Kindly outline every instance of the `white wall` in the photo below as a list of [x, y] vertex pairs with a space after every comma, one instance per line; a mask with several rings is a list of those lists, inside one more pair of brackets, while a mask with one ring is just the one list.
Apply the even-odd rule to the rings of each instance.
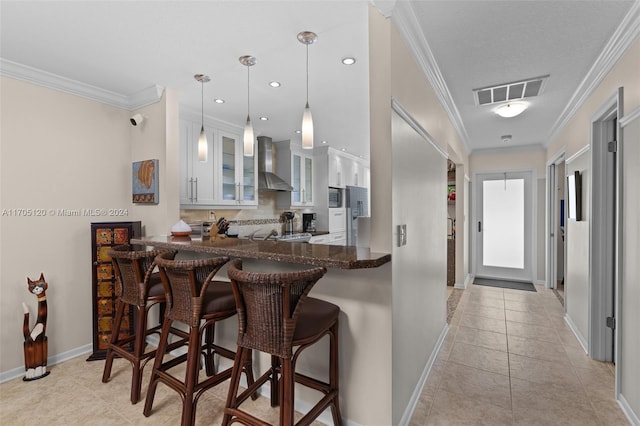
[[[640, 107], [640, 80], [637, 73], [640, 68], [640, 39], [636, 39], [629, 49], [594, 90], [562, 130], [556, 136], [547, 149], [547, 159], [551, 160], [552, 155], [566, 147], [567, 158], [571, 157], [590, 145], [593, 116], [621, 86], [624, 90], [623, 107], [623, 116]], [[628, 412], [637, 422], [640, 417], [640, 352], [637, 329], [638, 317], [632, 313], [640, 311], [640, 297], [637, 297], [637, 290], [630, 290], [622, 297], [624, 315], [618, 318], [621, 330], [625, 330], [630, 334], [622, 334], [618, 381], [620, 386], [620, 399]], [[583, 321], [576, 312], [588, 312], [588, 302], [583, 299], [584, 306], [576, 306], [579, 301], [574, 298], [572, 287], [581, 283], [575, 279], [584, 280], [583, 276], [574, 276], [573, 283], [569, 281], [571, 274], [571, 269], [587, 271], [589, 267], [589, 246], [588, 231], [580, 228], [588, 222], [579, 222], [568, 228], [567, 255], [567, 278], [565, 292], [568, 303], [573, 304], [571, 318], [578, 322]], [[621, 233], [624, 237], [623, 257], [630, 256], [627, 266], [637, 264], [640, 235], [630, 222], [623, 222]], [[623, 160], [625, 173], [629, 173], [640, 168], [640, 158], [632, 153]], [[625, 175], [623, 185], [631, 185], [628, 189], [637, 193], [637, 182], [634, 174]], [[637, 286], [638, 271], [628, 270], [631, 286]], [[590, 178], [588, 172], [583, 179], [583, 187], [590, 188]], [[578, 163], [572, 165], [567, 164], [567, 174], [578, 167]], [[633, 131], [627, 131], [631, 136], [631, 145], [637, 136]], [[637, 213], [637, 208], [631, 207], [630, 215], [634, 217]], [[583, 205], [583, 211], [589, 211], [590, 207], [588, 202]], [[571, 241], [577, 234], [583, 244], [578, 241]], [[584, 299], [583, 294], [576, 296]], [[573, 258], [573, 267], [569, 265]]]
[[640, 423], [640, 372], [638, 366], [640, 358], [640, 340], [637, 326], [640, 322], [640, 288], [638, 281], [640, 270], [638, 259], [640, 259], [640, 223], [637, 219], [637, 215], [640, 210], [640, 192], [637, 185], [640, 180], [640, 110], [639, 114], [631, 123], [624, 127], [623, 132], [622, 152], [624, 156], [623, 169], [623, 202], [622, 215], [623, 219], [622, 252], [622, 263], [620, 291], [622, 297], [619, 315], [619, 324], [621, 360], [619, 367], [620, 377], [620, 391], [625, 403], [634, 411], [636, 423]]
[[1, 209], [44, 209], [45, 216], [17, 217], [4, 214], [0, 219], [1, 238], [0, 335], [0, 372], [24, 366], [21, 301], [25, 301], [31, 310], [31, 327], [35, 320], [36, 299], [27, 291], [26, 277], [37, 278], [42, 271], [49, 284], [47, 293], [48, 309], [47, 333], [49, 357], [83, 347], [92, 343], [90, 221], [129, 220], [125, 217], [87, 216], [62, 217], [56, 209], [87, 209], [106, 208], [131, 209], [131, 155], [128, 112], [89, 100], [1, 76]]
[[568, 220], [566, 226], [566, 239], [567, 249], [565, 291], [565, 307], [567, 316], [577, 328], [579, 338], [585, 345], [588, 340], [589, 330], [589, 291], [590, 287], [589, 276], [589, 209], [591, 198], [589, 182], [591, 173], [590, 166], [590, 151], [585, 151], [581, 155], [569, 158], [566, 164], [566, 172], [568, 176], [576, 171], [580, 171], [582, 175], [582, 221]]
[[171, 226], [180, 220], [180, 211], [177, 199], [180, 172], [179, 167], [178, 97], [178, 93], [166, 88], [163, 102], [159, 102], [130, 113], [132, 115], [137, 112], [145, 116], [145, 121], [139, 126], [130, 126], [129, 131], [131, 151], [131, 162], [153, 159], [159, 159], [159, 204], [133, 204], [132, 210], [133, 216], [141, 220], [146, 235], [158, 235], [167, 234], [170, 230]]
[[[392, 252], [393, 300], [393, 361], [392, 365], [393, 413], [391, 422], [379, 421], [372, 424], [396, 424], [406, 419], [412, 403], [419, 394], [422, 376], [437, 350], [438, 339], [446, 332], [446, 157], [439, 152], [446, 153], [449, 146], [458, 147], [462, 145], [447, 115], [396, 27], [372, 8], [370, 15], [370, 65], [372, 205], [372, 250]], [[390, 108], [392, 98], [402, 105], [415, 121], [432, 136], [439, 149], [432, 148], [423, 138], [416, 146], [414, 135], [407, 138], [391, 132], [392, 113]], [[407, 224], [410, 243], [401, 249], [395, 249], [395, 224]], [[398, 190], [410, 175], [414, 191]], [[424, 164], [433, 164], [435, 168], [429, 170]], [[397, 166], [401, 161], [404, 165], [401, 170]], [[463, 153], [462, 165], [467, 158]]]
[[[177, 96], [169, 91], [162, 101], [134, 112], [124, 110], [80, 97], [9, 78], [1, 77], [1, 209], [6, 209], [0, 223], [1, 270], [0, 305], [0, 372], [11, 377], [24, 366], [21, 327], [23, 320], [21, 302], [25, 300], [31, 311], [31, 327], [35, 320], [36, 300], [27, 290], [26, 277], [37, 278], [42, 271], [49, 284], [47, 293], [48, 309], [47, 331], [49, 359], [59, 360], [90, 350], [92, 343], [92, 303], [90, 222], [141, 220], [149, 232], [162, 233], [178, 218], [177, 179], [177, 133], [172, 128], [177, 121]], [[132, 205], [131, 161], [155, 158], [160, 160], [160, 203], [156, 205]], [[83, 214], [82, 209], [119, 209], [128, 212], [123, 216]], [[43, 216], [17, 217], [8, 213], [16, 209], [42, 209]], [[128, 118], [135, 112], [142, 112], [146, 119], [142, 126], [132, 127]], [[80, 215], [63, 216], [61, 210], [80, 210]]]

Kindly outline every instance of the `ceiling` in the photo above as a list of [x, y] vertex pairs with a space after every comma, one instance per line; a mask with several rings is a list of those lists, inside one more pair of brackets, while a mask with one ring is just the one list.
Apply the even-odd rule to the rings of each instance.
[[[0, 1], [0, 56], [4, 70], [15, 62], [129, 99], [155, 85], [177, 90], [183, 110], [201, 114], [201, 85], [192, 76], [197, 73], [209, 74], [211, 82], [204, 85], [204, 115], [242, 127], [247, 116], [247, 69], [237, 59], [248, 54], [257, 57], [257, 64], [250, 69], [251, 114], [256, 134], [270, 136], [275, 140], [297, 139], [305, 101], [305, 46], [297, 41], [297, 32], [308, 30], [318, 33], [318, 41], [309, 47], [309, 101], [314, 119], [316, 144], [326, 141], [329, 145], [369, 158], [368, 1], [160, 1], [66, 1]], [[463, 140], [470, 151], [511, 147], [540, 147], [546, 145], [551, 132], [579, 86], [630, 9], [634, 1], [475, 1], [376, 2], [394, 14], [393, 6], [401, 5], [415, 20], [420, 48], [433, 54], [432, 65], [443, 78], [446, 101]], [[530, 108], [517, 118], [503, 119], [492, 113], [493, 106], [476, 106], [472, 89], [546, 75], [550, 75], [540, 96], [529, 100]], [[355, 65], [342, 65], [341, 59], [348, 56], [356, 57]], [[503, 134], [513, 135], [508, 145], [500, 139]], [[269, 81], [280, 81], [280, 88], [270, 88]], [[215, 98], [225, 99], [224, 105], [213, 102]]]

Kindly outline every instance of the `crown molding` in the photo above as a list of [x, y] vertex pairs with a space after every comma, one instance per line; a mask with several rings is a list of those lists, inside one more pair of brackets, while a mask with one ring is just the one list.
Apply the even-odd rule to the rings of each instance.
[[608, 74], [618, 61], [627, 51], [640, 34], [640, 2], [635, 1], [632, 5], [625, 17], [605, 46], [600, 54], [574, 93], [572, 97], [552, 127], [547, 141], [547, 145], [553, 141], [597, 88], [602, 81]]
[[415, 120], [408, 110], [402, 106], [402, 104], [394, 98], [392, 98], [392, 110], [395, 112], [411, 127], [423, 138], [433, 146], [444, 158], [448, 159], [449, 155], [447, 151], [442, 147], [438, 143], [427, 130], [423, 128], [417, 120]]
[[129, 96], [124, 95], [64, 77], [39, 69], [4, 59], [0, 57], [0, 75], [12, 78], [51, 89], [71, 94], [130, 111], [158, 102], [162, 97], [164, 91], [163, 87], [155, 85]]
[[432, 87], [438, 99], [445, 111], [448, 115], [467, 152], [471, 153], [469, 146], [469, 137], [459, 112], [454, 102], [445, 80], [441, 72], [430, 47], [421, 29], [410, 2], [398, 1], [393, 9], [393, 14], [391, 18], [406, 41], [416, 60], [418, 65]]
[[391, 16], [394, 8], [396, 4], [397, 0], [370, 0], [370, 2], [373, 6], [377, 8], [380, 13], [386, 18], [392, 17]]

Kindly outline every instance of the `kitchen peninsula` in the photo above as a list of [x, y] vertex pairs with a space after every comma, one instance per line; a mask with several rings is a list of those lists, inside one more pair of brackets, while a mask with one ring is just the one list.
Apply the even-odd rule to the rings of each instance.
[[193, 239], [189, 237], [155, 236], [153, 237], [145, 237], [131, 240], [132, 244], [137, 244], [175, 250], [205, 253], [235, 257], [318, 266], [330, 268], [351, 269], [375, 268], [390, 261], [390, 255], [382, 253], [371, 253], [369, 249], [350, 246], [336, 246], [319, 244], [297, 243], [230, 238], [210, 239], [206, 237], [199, 239]]
[[[311, 290], [312, 296], [340, 306], [340, 405], [345, 424], [356, 425], [392, 425], [391, 413], [392, 353], [392, 266], [390, 254], [372, 253], [366, 248], [330, 245], [230, 238], [215, 239], [163, 236], [151, 236], [130, 240], [134, 244], [177, 250], [179, 256], [190, 257], [225, 255], [242, 258], [244, 270], [274, 273], [307, 269], [313, 266], [324, 266], [328, 271]], [[309, 348], [297, 362], [296, 370], [300, 373], [319, 377], [328, 371], [328, 338]], [[223, 346], [233, 347], [237, 339], [237, 321], [234, 316], [216, 326], [216, 338]], [[295, 408], [305, 413], [322, 395], [315, 391], [296, 387]], [[254, 357], [254, 373], [264, 372], [270, 365], [270, 358], [263, 354]], [[317, 420], [332, 425], [330, 410], [326, 410]], [[216, 279], [225, 280], [228, 275], [224, 266], [216, 275]], [[268, 387], [262, 389], [262, 394], [268, 397]], [[227, 366], [221, 358], [222, 367]]]

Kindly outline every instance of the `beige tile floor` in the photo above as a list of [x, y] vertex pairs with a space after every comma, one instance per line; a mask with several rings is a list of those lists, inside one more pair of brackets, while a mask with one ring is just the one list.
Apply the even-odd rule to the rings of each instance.
[[614, 399], [614, 375], [613, 364], [594, 361], [587, 357], [563, 319], [563, 307], [554, 293], [537, 285], [537, 293], [473, 285], [465, 291], [451, 320], [450, 329], [410, 423], [411, 426], [446, 425], [629, 425], [628, 421]]
[[[614, 377], [612, 364], [591, 361], [584, 353], [563, 320], [563, 309], [555, 294], [538, 286], [537, 293], [472, 286], [464, 292], [452, 319], [448, 335], [423, 392], [410, 425], [628, 425], [627, 421], [613, 398]], [[130, 368], [125, 361], [115, 360], [111, 383], [101, 384], [103, 361], [86, 362], [83, 356], [51, 367], [51, 374], [42, 380], [27, 382], [17, 379], [0, 385], [0, 425], [178, 425], [180, 417], [180, 401], [177, 394], [163, 385], [159, 385], [152, 414], [148, 419], [142, 415], [143, 401], [133, 406], [129, 401]], [[227, 388], [226, 383], [205, 393], [198, 405], [196, 425], [220, 424]], [[251, 403], [250, 412], [277, 424], [277, 411], [271, 408], [267, 398], [262, 397]], [[149, 367], [143, 380], [142, 398], [146, 395]]]
[[[79, 357], [69, 361], [50, 367], [51, 374], [45, 378], [31, 382], [25, 382], [21, 379], [16, 379], [0, 385], [0, 426], [48, 426], [52, 425], [69, 426], [101, 426], [140, 425], [169, 426], [180, 425], [181, 401], [178, 394], [163, 384], [159, 384], [155, 396], [152, 414], [147, 418], [142, 413], [151, 366], [145, 367], [141, 401], [134, 405], [129, 402], [131, 371], [128, 362], [119, 359], [115, 359], [110, 382], [104, 385], [101, 381], [104, 361], [86, 362], [84, 357]], [[228, 388], [229, 380], [220, 385], [205, 392], [198, 402], [196, 418], [196, 425], [220, 425]], [[279, 412], [270, 406], [269, 397], [260, 397], [255, 401], [248, 400], [243, 406], [247, 411], [273, 424], [277, 424]], [[317, 420], [313, 426], [323, 426]]]

